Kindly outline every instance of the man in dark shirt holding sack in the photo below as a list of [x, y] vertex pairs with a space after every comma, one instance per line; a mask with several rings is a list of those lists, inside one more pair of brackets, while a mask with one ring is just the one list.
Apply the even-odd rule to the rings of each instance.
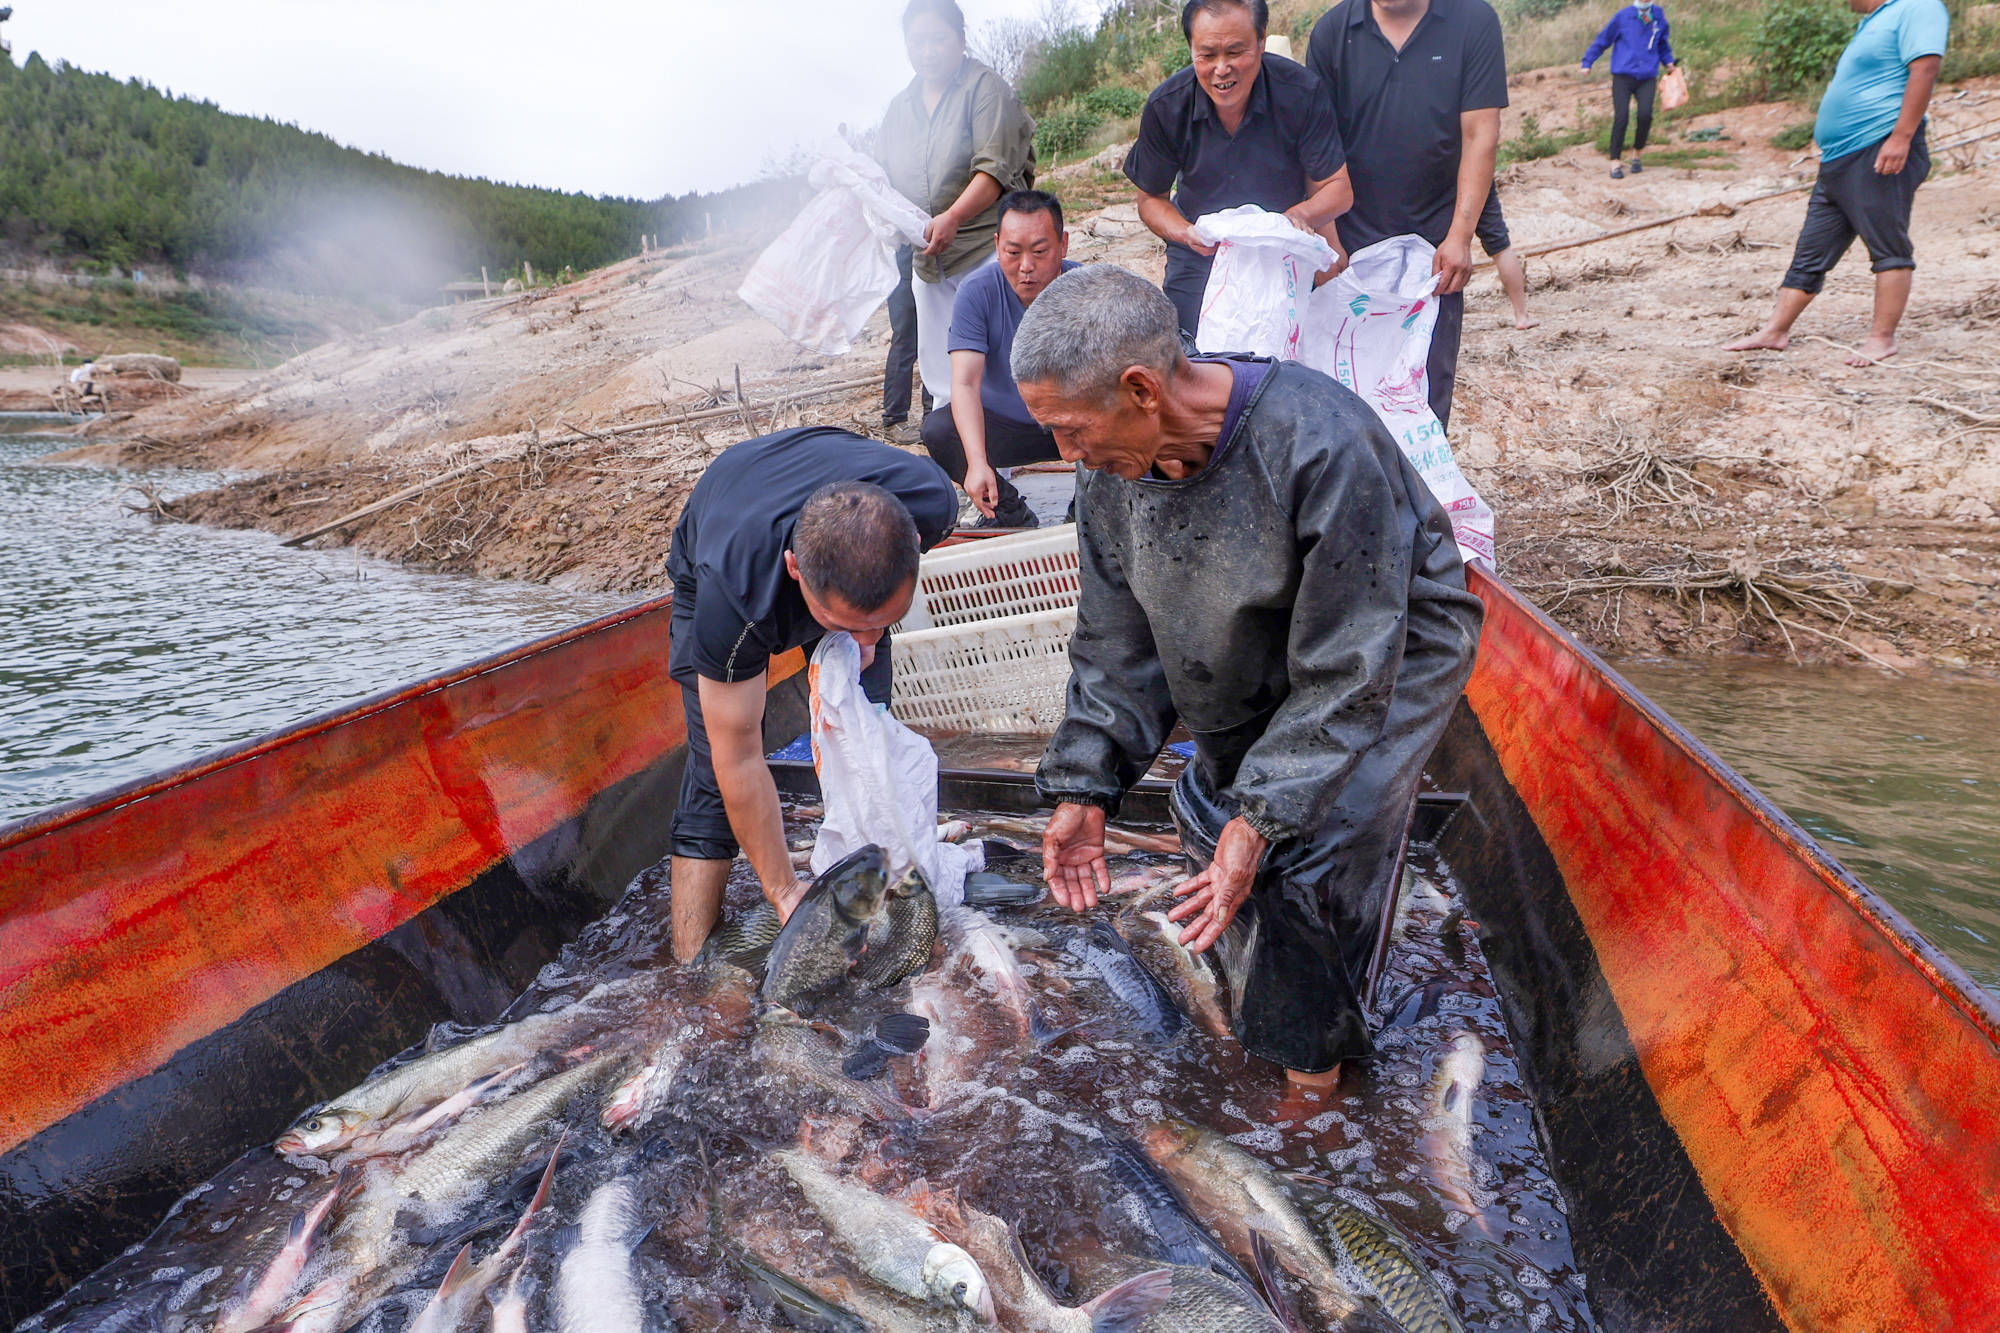
[[1249, 1052], [1282, 1065], [1301, 1096], [1327, 1096], [1340, 1063], [1373, 1048], [1362, 1003], [1421, 770], [1471, 672], [1483, 608], [1468, 591], [1449, 520], [1370, 406], [1331, 378], [1298, 364], [1251, 357], [1187, 358], [1171, 304], [1136, 274], [1100, 264], [1061, 276], [1027, 313], [1014, 340], [1013, 368], [1024, 401], [1078, 468], [1079, 602], [1065, 715], [1036, 772], [1042, 798], [1057, 805], [1042, 842], [1046, 876], [1059, 902], [1083, 911], [1109, 890], [1104, 821], [1152, 763], [1177, 720], [1194, 734], [1196, 753], [1173, 792], [1183, 846], [1202, 870], [1179, 888], [1183, 945], [1198, 952], [1216, 945], [1234, 999], [1234, 1032]]
[[1471, 245], [1492, 188], [1500, 129], [1500, 111], [1509, 101], [1500, 20], [1486, 0], [1343, 0], [1314, 25], [1306, 62], [1330, 96], [1352, 179], [1355, 206], [1338, 221], [1339, 247], [1347, 254], [1392, 237], [1415, 233], [1436, 247], [1438, 311], [1428, 362], [1429, 400], [1441, 426], [1448, 426], [1463, 320], [1463, 290], [1472, 270]]
[[671, 831], [672, 946], [678, 959], [692, 959], [715, 924], [732, 859], [741, 848], [781, 917], [788, 916], [806, 887], [793, 870], [774, 781], [766, 764], [763, 725], [769, 659], [842, 629], [861, 645], [864, 690], [872, 701], [887, 703], [892, 678], [886, 629], [905, 616], [913, 598], [919, 555], [951, 533], [957, 512], [956, 491], [931, 460], [833, 428], [802, 428], [751, 439], [726, 449], [708, 466], [689, 497], [672, 538], [667, 567], [674, 589], [669, 635], [669, 673], [682, 684], [688, 759]]
[[1303, 230], [1322, 234], [1339, 249], [1331, 225], [1352, 203], [1341, 140], [1322, 88], [1309, 71], [1283, 56], [1263, 53], [1268, 19], [1267, 0], [1187, 0], [1181, 23], [1190, 48], [1191, 65], [1166, 78], [1147, 98], [1137, 138], [1124, 163], [1125, 174], [1139, 190], [1139, 217], [1168, 244], [1164, 286], [1186, 334], [1195, 334], [1215, 249], [1194, 233], [1193, 222], [1208, 213], [1251, 203], [1286, 217]]

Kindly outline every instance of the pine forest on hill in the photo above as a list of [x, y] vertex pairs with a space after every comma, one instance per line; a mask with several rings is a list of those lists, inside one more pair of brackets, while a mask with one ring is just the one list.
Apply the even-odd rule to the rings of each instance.
[[439, 282], [518, 273], [524, 260], [540, 275], [592, 268], [636, 252], [642, 232], [667, 245], [704, 234], [710, 213], [755, 209], [775, 192], [794, 193], [795, 183], [767, 181], [714, 195], [639, 201], [500, 184], [411, 168], [287, 124], [224, 112], [217, 105], [29, 56], [22, 65], [0, 51], [0, 254], [103, 271], [149, 267], [361, 299], [435, 300]]

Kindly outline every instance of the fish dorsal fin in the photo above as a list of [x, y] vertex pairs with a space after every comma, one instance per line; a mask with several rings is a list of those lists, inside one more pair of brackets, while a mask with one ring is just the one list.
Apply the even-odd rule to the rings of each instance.
[[1307, 1333], [1296, 1308], [1284, 1287], [1277, 1257], [1264, 1233], [1253, 1226], [1250, 1234], [1252, 1255], [1258, 1278], [1268, 1304], [1289, 1333]]
[[471, 1244], [467, 1243], [456, 1255], [438, 1290], [437, 1299], [445, 1301], [456, 1296], [469, 1279], [473, 1268], [470, 1260]]
[[1133, 1333], [1171, 1298], [1174, 1273], [1169, 1269], [1157, 1269], [1128, 1279], [1084, 1304], [1081, 1309], [1091, 1317], [1091, 1333]]
[[503, 1250], [519, 1241], [546, 1200], [558, 1160], [567, 1138], [566, 1128], [560, 1135], [542, 1175], [536, 1191], [516, 1225], [502, 1244]]

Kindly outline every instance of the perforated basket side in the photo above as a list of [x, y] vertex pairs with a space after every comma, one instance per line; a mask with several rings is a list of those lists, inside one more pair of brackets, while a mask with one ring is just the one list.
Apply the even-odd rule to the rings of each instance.
[[949, 548], [924, 556], [919, 572], [919, 597], [897, 630], [913, 631], [1075, 606], [1078, 600], [1077, 542], [1074, 524]]
[[1073, 607], [910, 633], [894, 639], [893, 713], [908, 725], [932, 732], [1051, 733], [1062, 718], [1069, 671], [1066, 649], [1076, 621]]

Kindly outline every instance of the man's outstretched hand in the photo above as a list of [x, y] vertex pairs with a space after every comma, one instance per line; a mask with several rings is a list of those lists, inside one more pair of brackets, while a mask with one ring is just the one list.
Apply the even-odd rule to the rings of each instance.
[[1094, 908], [1100, 895], [1110, 891], [1110, 879], [1104, 851], [1105, 810], [1091, 805], [1060, 803], [1046, 826], [1043, 840], [1044, 876], [1056, 900], [1074, 912]]
[[1218, 838], [1216, 852], [1209, 866], [1174, 889], [1184, 900], [1167, 914], [1170, 921], [1186, 922], [1178, 941], [1191, 952], [1200, 954], [1219, 939], [1249, 895], [1268, 842], [1240, 818], [1228, 821]]

